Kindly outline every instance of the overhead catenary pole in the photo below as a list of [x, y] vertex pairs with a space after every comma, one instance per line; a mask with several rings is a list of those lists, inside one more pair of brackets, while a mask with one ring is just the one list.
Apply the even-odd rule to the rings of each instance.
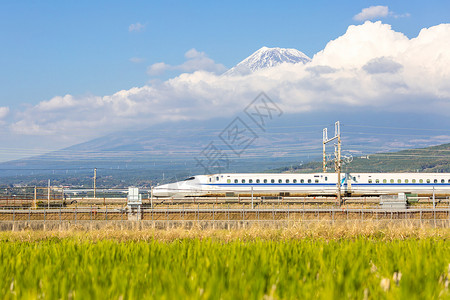
[[254, 202], [253, 199], [254, 201], [253, 192], [253, 186], [251, 186], [251, 208], [254, 209]]
[[335, 125], [336, 126], [335, 129], [337, 133], [338, 140], [337, 149], [337, 171], [336, 169], [338, 176], [338, 202], [340, 206], [342, 204], [341, 193], [341, 143], [340, 128], [340, 124], [338, 120]]
[[48, 208], [50, 208], [50, 179], [48, 179]]
[[335, 129], [337, 132], [338, 141], [337, 146], [337, 164], [338, 184], [338, 200], [340, 206], [342, 204], [341, 197], [341, 142], [340, 129], [340, 125], [339, 121], [334, 125], [336, 126]]
[[339, 121], [335, 122], [335, 136], [329, 139], [327, 135], [327, 131], [326, 127], [323, 131], [323, 169], [325, 173], [326, 171], [326, 162], [325, 145], [330, 142], [334, 140], [337, 140], [337, 144], [335, 144], [335, 172], [337, 175], [337, 181], [336, 185], [337, 189], [337, 200], [340, 206], [341, 204], [342, 206], [341, 191], [341, 147], [340, 126], [340, 122]]
[[326, 144], [328, 139], [327, 132], [327, 128], [324, 128], [323, 131], [323, 172], [326, 173]]
[[94, 168], [94, 172], [93, 185], [93, 197], [96, 198], [96, 182], [97, 168]]
[[434, 210], [436, 208], [435, 203], [435, 187], [433, 186], [432, 188], [433, 192], [432, 196], [433, 208]]
[[151, 194], [150, 198], [151, 196], [150, 200], [151, 204], [150, 202], [151, 206], [151, 209], [153, 209], [153, 185], [151, 188]]
[[38, 187], [34, 186], [34, 195], [33, 208], [37, 208], [37, 188]]

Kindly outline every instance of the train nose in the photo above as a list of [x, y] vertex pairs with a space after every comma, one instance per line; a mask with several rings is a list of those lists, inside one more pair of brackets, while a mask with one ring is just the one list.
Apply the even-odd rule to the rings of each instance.
[[157, 186], [153, 188], [153, 196], [158, 197], [165, 197], [184, 196], [188, 195], [190, 196], [197, 195], [202, 191], [197, 188], [193, 186], [177, 182], [177, 183], [164, 184], [164, 185]]
[[164, 184], [166, 185], [157, 186], [153, 188], [152, 192], [153, 196], [158, 197], [170, 197], [174, 195], [175, 195], [175, 191], [168, 185], [170, 184]]

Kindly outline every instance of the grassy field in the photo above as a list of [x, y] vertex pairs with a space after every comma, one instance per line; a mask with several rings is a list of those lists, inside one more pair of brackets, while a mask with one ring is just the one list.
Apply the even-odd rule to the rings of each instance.
[[448, 288], [450, 277], [450, 230], [440, 229], [407, 227], [393, 228], [389, 225], [369, 224], [362, 226], [358, 224], [332, 227], [324, 224], [278, 230], [257, 228], [233, 231], [213, 230], [206, 231], [192, 230], [108, 231], [14, 232], [0, 233], [0, 299], [44, 298], [51, 299], [132, 299], [147, 298], [170, 299], [307, 299], [311, 298], [332, 299], [415, 299], [450, 298]]

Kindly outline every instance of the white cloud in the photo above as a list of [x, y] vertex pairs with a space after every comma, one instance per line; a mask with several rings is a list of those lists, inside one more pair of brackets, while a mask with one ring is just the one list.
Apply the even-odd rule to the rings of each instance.
[[100, 136], [106, 133], [130, 127], [144, 127], [170, 120], [196, 120], [232, 116], [241, 111], [263, 90], [287, 113], [294, 113], [357, 110], [359, 114], [369, 114], [372, 109], [389, 112], [415, 112], [439, 114], [450, 117], [450, 24], [443, 24], [422, 30], [416, 38], [410, 39], [403, 34], [392, 30], [391, 26], [377, 22], [367, 22], [357, 26], [350, 26], [345, 34], [330, 42], [307, 64], [284, 64], [268, 69], [264, 69], [246, 76], [220, 76], [213, 72], [219, 67], [203, 53], [192, 49], [186, 53], [186, 62], [176, 67], [162, 63], [153, 65], [148, 71], [156, 73], [172, 69], [194, 73], [184, 73], [167, 81], [120, 91], [112, 95], [102, 96], [77, 96], [68, 95], [44, 101], [17, 114], [11, 129], [17, 133], [50, 134], [71, 136], [74, 144], [93, 135]]
[[402, 14], [393, 14], [391, 15], [395, 18], [404, 18], [409, 17], [412, 15], [409, 13], [406, 13]]
[[141, 22], [136, 22], [138, 23], [130, 24], [128, 28], [129, 32], [137, 32], [142, 31], [145, 27], [145, 25], [140, 23]]
[[370, 7], [362, 9], [362, 11], [353, 17], [354, 20], [361, 21], [372, 20], [374, 19], [387, 17], [389, 13], [389, 8], [386, 6], [370, 6]]
[[398, 72], [402, 69], [402, 65], [389, 58], [385, 57], [379, 57], [371, 60], [365, 65], [363, 66], [363, 70], [371, 74], [375, 74], [390, 73], [394, 74]]
[[393, 31], [390, 25], [384, 24], [379, 21], [374, 23], [367, 21], [362, 25], [354, 26], [356, 25], [349, 26], [346, 33], [338, 38], [329, 42], [324, 49], [314, 55], [313, 60], [314, 64], [323, 65], [337, 69], [342, 68], [360, 68], [373, 59], [383, 57], [396, 57], [408, 50], [411, 44], [411, 40], [403, 34], [398, 32]]
[[359, 21], [364, 21], [377, 19], [389, 17], [399, 18], [410, 17], [410, 13], [399, 14], [395, 14], [393, 11], [389, 10], [389, 6], [370, 6], [370, 7], [362, 9], [362, 11], [353, 17], [354, 20]]
[[74, 96], [68, 95], [62, 96], [64, 97], [57, 96], [47, 101], [43, 101], [38, 104], [37, 107], [40, 111], [55, 111], [61, 109], [66, 109], [71, 107], [75, 107], [76, 103], [73, 97]]
[[148, 67], [147, 72], [149, 75], [154, 76], [162, 75], [164, 73], [168, 70], [172, 70], [173, 68], [173, 66], [166, 64], [163, 62], [157, 62], [159, 63], [155, 63]]
[[200, 70], [216, 73], [222, 73], [227, 69], [224, 65], [216, 63], [203, 52], [200, 52], [193, 48], [186, 52], [185, 55], [186, 61], [179, 65], [170, 65], [163, 62], [159, 62], [149, 66], [147, 71], [149, 75], [154, 76], [162, 75], [164, 72], [173, 70], [177, 71], [188, 72], [192, 72]]
[[142, 63], [146, 60], [143, 58], [135, 57], [131, 57], [129, 60], [130, 62], [138, 64], [141, 63]]
[[9, 107], [2, 106], [1, 108], [0, 106], [0, 120], [4, 119], [9, 113], [10, 111]]

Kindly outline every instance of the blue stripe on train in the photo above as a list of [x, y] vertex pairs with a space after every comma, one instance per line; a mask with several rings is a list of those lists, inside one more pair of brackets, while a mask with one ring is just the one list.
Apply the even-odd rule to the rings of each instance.
[[[202, 184], [200, 185], [215, 186], [336, 186], [336, 183], [213, 183], [209, 184]], [[450, 183], [419, 183], [421, 184], [413, 183], [352, 183], [351, 186], [415, 186], [419, 187], [424, 186], [450, 186]], [[342, 185], [347, 186], [347, 182]]]

